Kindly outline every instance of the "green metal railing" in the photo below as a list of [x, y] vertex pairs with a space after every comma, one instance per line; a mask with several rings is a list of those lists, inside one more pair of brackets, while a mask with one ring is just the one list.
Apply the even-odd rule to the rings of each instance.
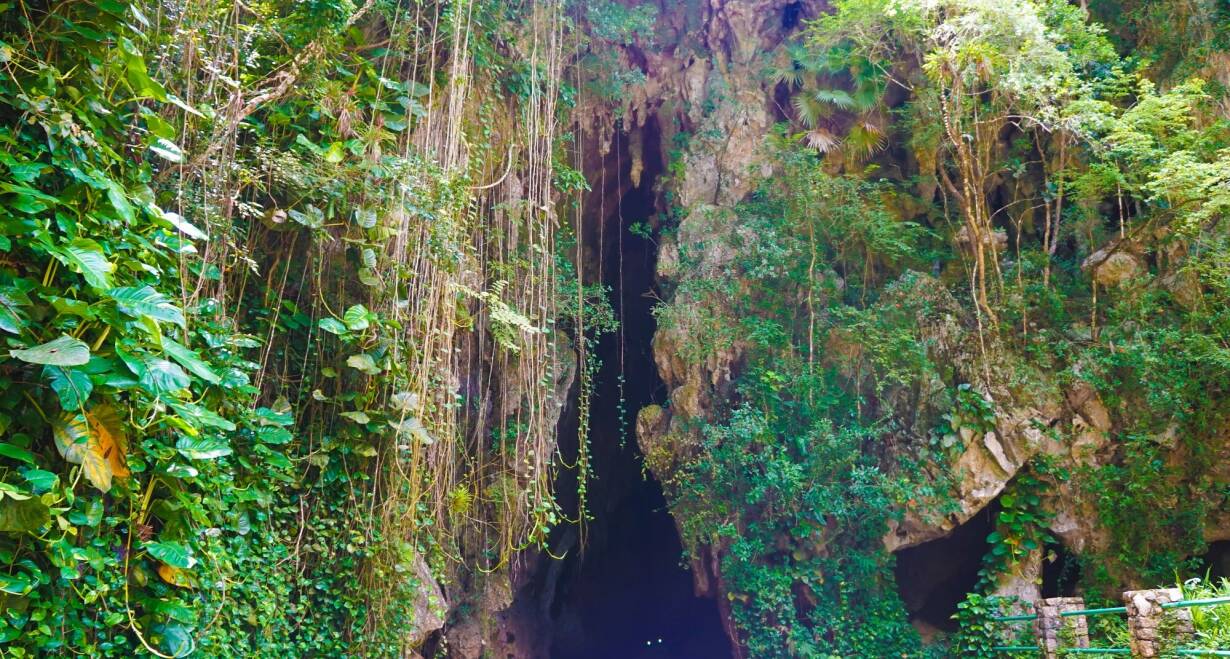
[[[1230, 605], [1230, 597], [1185, 600], [1161, 604], [1161, 609], [1175, 609], [1222, 605]], [[1106, 607], [1060, 612], [1060, 617], [1094, 616], [1098, 615], [1126, 613], [1126, 607]], [[1062, 652], [1068, 654], [1113, 655], [1130, 655], [1130, 648], [1064, 648]], [[1230, 650], [1206, 649], [1179, 649], [1172, 652], [1184, 656], [1230, 657]], [[1023, 646], [1005, 645], [992, 648], [996, 652], [1041, 652], [1040, 646]], [[1036, 620], [1037, 614], [999, 616], [990, 618], [995, 622], [1020, 622]]]

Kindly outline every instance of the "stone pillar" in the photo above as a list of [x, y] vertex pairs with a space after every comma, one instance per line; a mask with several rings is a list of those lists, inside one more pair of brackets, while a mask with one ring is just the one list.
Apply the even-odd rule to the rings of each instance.
[[1162, 609], [1161, 604], [1182, 600], [1182, 594], [1179, 588], [1128, 591], [1122, 594], [1127, 611], [1128, 628], [1131, 638], [1132, 657], [1149, 659], [1160, 657], [1164, 646], [1171, 646], [1190, 640], [1194, 633], [1191, 611], [1187, 609]]
[[1065, 617], [1060, 615], [1065, 612], [1085, 609], [1083, 597], [1057, 597], [1037, 600], [1034, 605], [1037, 617], [1034, 622], [1035, 634], [1043, 659], [1058, 659], [1060, 655], [1059, 648], [1090, 648], [1089, 635], [1086, 619], [1084, 615]]

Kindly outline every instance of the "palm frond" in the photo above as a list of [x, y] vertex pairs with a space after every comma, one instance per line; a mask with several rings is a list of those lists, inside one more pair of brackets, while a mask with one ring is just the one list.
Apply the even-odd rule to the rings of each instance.
[[813, 148], [822, 153], [828, 153], [837, 150], [841, 143], [840, 139], [828, 130], [822, 127], [816, 127], [809, 131], [805, 136], [805, 142], [809, 147]]
[[842, 109], [849, 109], [855, 105], [855, 100], [849, 93], [844, 90], [838, 89], [818, 89], [813, 94], [814, 98], [820, 102], [830, 104]]
[[886, 141], [884, 131], [877, 126], [869, 122], [859, 122], [852, 127], [846, 136], [843, 145], [843, 149], [848, 157], [857, 162], [867, 159], [877, 151], [883, 148]]
[[829, 106], [817, 100], [811, 95], [799, 93], [792, 98], [792, 103], [797, 119], [805, 126], [809, 128], [816, 126], [820, 119], [825, 118], [831, 115], [831, 110]]

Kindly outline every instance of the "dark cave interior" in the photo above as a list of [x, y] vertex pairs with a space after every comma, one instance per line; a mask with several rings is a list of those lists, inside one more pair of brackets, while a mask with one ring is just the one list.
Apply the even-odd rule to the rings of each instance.
[[628, 229], [636, 223], [648, 223], [656, 212], [655, 179], [663, 170], [659, 132], [652, 123], [637, 135], [643, 139], [644, 170], [638, 186], [630, 185], [628, 146], [620, 143], [608, 161], [619, 173], [607, 175], [615, 187], [601, 230], [603, 280], [611, 288], [611, 302], [621, 322], [621, 330], [603, 337], [597, 348], [603, 364], [596, 378], [590, 417], [590, 459], [593, 472], [587, 497], [590, 516], [585, 549], [568, 553], [552, 608], [551, 658], [556, 659], [718, 658], [732, 656], [715, 601], [695, 596], [677, 530], [668, 512], [661, 487], [645, 470], [634, 432], [636, 413], [647, 404], [663, 402], [667, 396], [653, 359], [656, 243]]
[[1077, 594], [1076, 589], [1081, 577], [1080, 563], [1079, 558], [1060, 543], [1048, 543], [1044, 548], [1044, 558], [1042, 564], [1042, 580], [1040, 593], [1043, 598], [1057, 597], [1070, 597]]
[[959, 525], [946, 536], [899, 551], [896, 555], [895, 574], [898, 591], [912, 622], [917, 627], [944, 632], [954, 632], [958, 628], [952, 617], [957, 611], [957, 606], [969, 592], [974, 592], [984, 555], [988, 551], [987, 536], [992, 532], [999, 507], [998, 501], [994, 501], [963, 524]]
[[1202, 570], [1198, 575], [1205, 576], [1216, 582], [1224, 578], [1230, 579], [1230, 540], [1222, 540], [1209, 543], [1206, 553], [1199, 558]]

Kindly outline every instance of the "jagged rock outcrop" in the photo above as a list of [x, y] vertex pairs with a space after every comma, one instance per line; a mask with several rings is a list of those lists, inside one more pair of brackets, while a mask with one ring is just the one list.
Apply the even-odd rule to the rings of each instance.
[[[550, 572], [551, 560], [540, 552], [527, 552], [489, 571], [464, 572], [454, 581], [443, 584], [451, 605], [452, 617], [447, 622], [427, 616], [423, 630], [429, 632], [444, 628], [441, 645], [447, 649], [448, 656], [463, 659], [497, 656], [509, 659], [528, 659], [546, 656], [548, 649], [548, 619], [544, 609], [550, 606], [549, 598], [538, 606], [513, 607], [517, 592]], [[571, 346], [562, 335], [557, 337], [559, 351], [572, 357], [561, 357], [558, 361], [560, 368], [553, 374], [552, 393], [539, 410], [545, 424], [555, 428], [569, 403], [576, 377], [576, 358]], [[497, 383], [498, 401], [491, 403], [495, 420], [514, 417], [519, 409], [533, 402], [525, 395], [528, 384], [506, 376]], [[462, 541], [463, 548], [476, 553], [481, 552], [483, 538], [475, 538], [472, 542]], [[507, 465], [514, 478], [529, 479], [522, 464]], [[426, 634], [416, 629], [411, 638], [420, 643]], [[424, 577], [432, 587], [436, 584], [428, 572]], [[490, 436], [490, 428], [482, 428], [480, 436]], [[475, 556], [472, 560], [477, 564], [487, 556]]]

